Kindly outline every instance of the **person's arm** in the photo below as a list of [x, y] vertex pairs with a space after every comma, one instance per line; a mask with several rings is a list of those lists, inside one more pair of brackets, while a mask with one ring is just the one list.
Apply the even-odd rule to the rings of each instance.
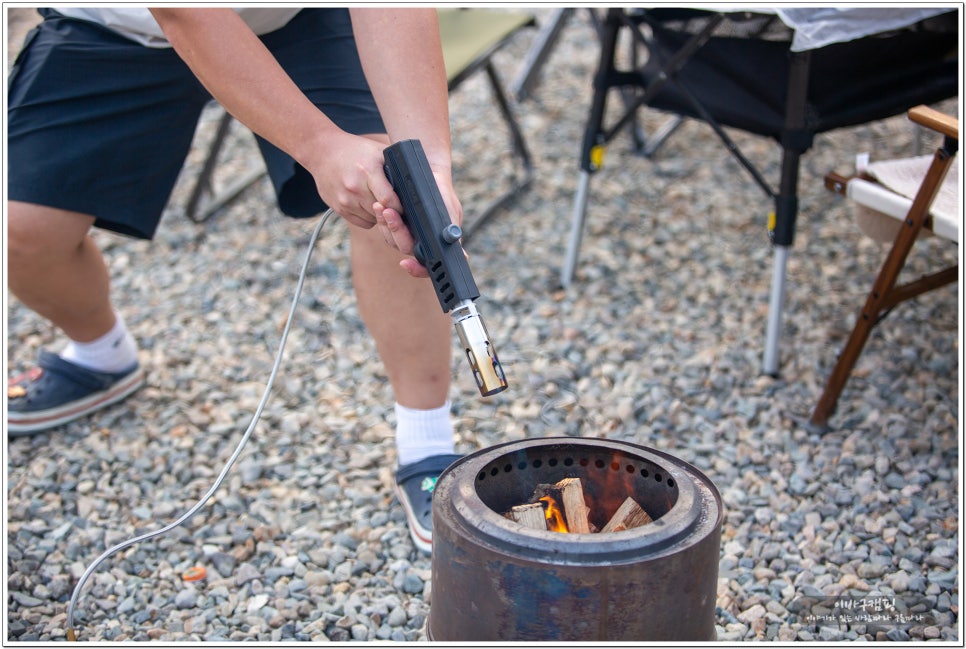
[[[436, 9], [352, 8], [350, 12], [356, 42], [363, 68], [391, 141], [410, 139], [420, 140], [452, 220], [456, 224], [462, 224], [462, 208], [453, 186], [448, 103], [448, 89]], [[401, 250], [411, 250], [411, 240], [395, 208], [383, 212], [381, 203], [375, 206], [378, 222]], [[412, 274], [421, 274], [421, 266], [413, 260], [405, 260], [402, 265]]]
[[232, 9], [214, 8], [153, 8], [152, 13], [175, 50], [212, 95], [226, 110], [252, 130], [290, 155], [312, 173], [321, 196], [336, 212], [353, 224], [368, 228], [376, 224], [373, 202], [380, 200], [397, 209], [401, 208], [383, 172], [382, 144], [370, 139], [351, 135], [340, 129], [311, 102], [284, 71], [261, 41]]
[[420, 139], [432, 168], [448, 172], [451, 166], [450, 141], [447, 83], [436, 9], [353, 8], [349, 10], [362, 66], [385, 124], [390, 140]]
[[[400, 216], [401, 205], [384, 174], [383, 143], [343, 132], [307, 99], [243, 20], [232, 9], [164, 8], [150, 10], [174, 48], [212, 95], [226, 110], [256, 133], [288, 153], [313, 174], [321, 197], [338, 213], [356, 226], [369, 227], [378, 223], [389, 245], [411, 255], [414, 243]], [[352, 9], [353, 29], [362, 64], [391, 141], [414, 138], [421, 140], [453, 222], [462, 223], [462, 210], [452, 183], [447, 89], [435, 9]], [[426, 271], [412, 258], [401, 263], [410, 274], [426, 277]]]

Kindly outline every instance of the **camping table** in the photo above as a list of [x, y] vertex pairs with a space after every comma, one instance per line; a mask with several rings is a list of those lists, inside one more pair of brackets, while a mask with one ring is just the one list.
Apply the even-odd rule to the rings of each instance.
[[[594, 81], [595, 92], [581, 153], [581, 174], [575, 198], [572, 225], [560, 282], [567, 288], [572, 280], [585, 221], [590, 174], [598, 169], [604, 145], [632, 120], [636, 109], [645, 105], [706, 121], [776, 204], [768, 225], [774, 251], [763, 367], [765, 374], [778, 375], [780, 333], [788, 256], [793, 240], [798, 207], [797, 188], [800, 156], [810, 147], [816, 133], [899, 114], [920, 103], [932, 103], [958, 94], [957, 62], [944, 60], [950, 45], [943, 39], [909, 30], [894, 35], [890, 33], [955, 8], [863, 8], [839, 9], [824, 7], [736, 12], [666, 9], [608, 9], [601, 31], [601, 60]], [[775, 138], [784, 148], [779, 188], [776, 193], [728, 137], [720, 126], [724, 125]], [[769, 41], [762, 38], [716, 39], [714, 29], [731, 16], [776, 15], [792, 32], [790, 41]], [[637, 42], [648, 47], [649, 57], [643, 68], [628, 72], [615, 69], [615, 49], [621, 27], [630, 27]], [[611, 128], [604, 128], [606, 95], [609, 88], [637, 85], [643, 90]], [[659, 22], [645, 16], [685, 11], [703, 18], [706, 26], [693, 33], [665, 32]], [[728, 57], [739, 52], [753, 47], [750, 60], [717, 67]], [[636, 30], [642, 20], [652, 26], [650, 40]], [[729, 74], [744, 74], [737, 82]], [[953, 33], [952, 52], [959, 37]]]

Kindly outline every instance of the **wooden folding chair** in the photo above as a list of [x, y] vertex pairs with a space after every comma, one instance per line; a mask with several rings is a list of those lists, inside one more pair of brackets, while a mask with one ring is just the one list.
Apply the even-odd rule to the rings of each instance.
[[[536, 24], [533, 15], [526, 11], [472, 9], [439, 9], [438, 13], [449, 91], [453, 91], [482, 68], [486, 72], [497, 107], [509, 130], [514, 160], [508, 189], [475, 215], [472, 223], [464, 229], [464, 239], [481, 226], [498, 210], [506, 206], [531, 183], [533, 175], [532, 159], [521, 129], [511, 108], [493, 62], [493, 55], [501, 49], [521, 30]], [[193, 221], [201, 223], [230, 201], [266, 172], [260, 162], [256, 167], [242, 174], [217, 192], [213, 185], [213, 177], [218, 165], [218, 160], [232, 127], [233, 116], [223, 111], [201, 171], [196, 179], [185, 208], [186, 213]]]
[[850, 179], [833, 173], [826, 176], [826, 187], [849, 198], [865, 208], [898, 220], [898, 231], [862, 309], [810, 418], [810, 426], [817, 430], [827, 430], [829, 417], [834, 413], [840, 396], [854, 366], [872, 330], [892, 308], [904, 301], [956, 281], [958, 277], [958, 265], [952, 265], [907, 283], [897, 284], [898, 278], [915, 241], [925, 229], [958, 243], [961, 217], [956, 206], [953, 212], [930, 213], [939, 192], [951, 192], [953, 206], [958, 205], [958, 177], [948, 175], [958, 151], [958, 120], [925, 106], [917, 106], [907, 113], [911, 120], [942, 135], [943, 141], [933, 154], [914, 198], [910, 199], [894, 192], [864, 173]]

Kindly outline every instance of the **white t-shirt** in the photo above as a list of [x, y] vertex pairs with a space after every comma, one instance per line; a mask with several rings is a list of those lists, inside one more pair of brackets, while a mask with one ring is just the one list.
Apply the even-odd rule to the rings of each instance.
[[[74, 7], [54, 7], [58, 12], [69, 17], [91, 21], [102, 25], [124, 36], [149, 47], [163, 48], [170, 46], [160, 27], [147, 8], [96, 8]], [[301, 10], [297, 7], [291, 8], [287, 7], [277, 8], [253, 7], [234, 9], [244, 21], [256, 34], [261, 35], [277, 30], [285, 25]]]

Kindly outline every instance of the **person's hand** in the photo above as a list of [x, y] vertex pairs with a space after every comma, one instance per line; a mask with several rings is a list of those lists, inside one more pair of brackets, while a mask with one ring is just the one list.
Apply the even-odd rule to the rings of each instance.
[[[403, 208], [385, 174], [383, 151], [385, 144], [372, 139], [342, 132], [335, 135], [328, 143], [327, 153], [317, 167], [310, 169], [314, 177], [320, 196], [334, 211], [352, 225], [368, 230], [378, 224], [377, 204], [380, 212], [387, 207], [398, 212]], [[411, 243], [408, 251], [402, 250], [406, 254], [411, 254]]]
[[[331, 136], [328, 142], [327, 152], [311, 170], [321, 197], [337, 213], [353, 226], [369, 229], [375, 226], [379, 228], [388, 246], [397, 250], [407, 257], [400, 262], [401, 268], [414, 277], [428, 277], [428, 272], [413, 256], [415, 241], [402, 219], [402, 205], [385, 174], [384, 142], [343, 132]], [[456, 196], [449, 167], [429, 164], [452, 222], [462, 225], [462, 207]]]
[[[387, 244], [408, 256], [400, 262], [400, 267], [412, 276], [420, 278], [428, 277], [428, 270], [412, 256], [415, 242], [410, 232], [402, 219], [401, 210], [378, 201], [373, 206], [377, 221], [377, 226], [381, 229]], [[448, 168], [439, 168], [433, 167], [433, 174], [452, 222], [458, 225], [462, 225], [462, 207], [456, 196], [452, 183], [451, 175]]]

